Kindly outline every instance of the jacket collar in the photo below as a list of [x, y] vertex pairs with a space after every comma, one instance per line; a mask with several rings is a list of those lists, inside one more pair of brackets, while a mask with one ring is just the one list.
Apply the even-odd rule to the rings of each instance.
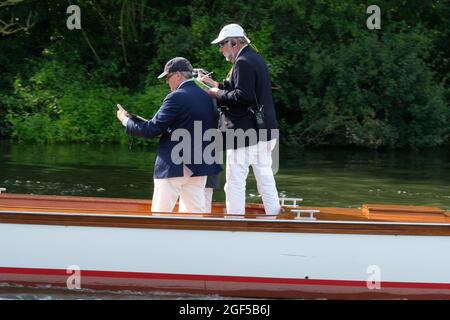
[[193, 79], [189, 79], [187, 80], [186, 80], [181, 83], [180, 84], [177, 88], [176, 90], [180, 89], [181, 87], [185, 85], [190, 83], [191, 81], [193, 84]]
[[245, 49], [249, 47], [248, 43], [246, 46], [245, 44], [245, 46], [241, 48], [236, 57], [236, 61], [237, 59]]

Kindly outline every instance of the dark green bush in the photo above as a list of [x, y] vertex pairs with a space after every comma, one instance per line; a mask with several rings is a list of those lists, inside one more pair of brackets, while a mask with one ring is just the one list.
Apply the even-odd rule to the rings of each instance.
[[74, 70], [55, 60], [51, 60], [39, 63], [41, 67], [25, 84], [19, 77], [14, 84], [14, 93], [8, 96], [3, 102], [9, 111], [7, 119], [12, 126], [11, 136], [20, 140], [49, 143], [58, 142], [123, 142], [127, 141], [122, 127], [116, 118], [116, 104], [120, 103], [131, 111], [150, 118], [157, 110], [168, 90], [166, 85], [157, 85], [147, 88], [144, 92], [131, 95], [125, 89], [105, 87], [97, 83], [82, 69]]
[[231, 66], [211, 43], [223, 25], [234, 22], [242, 24], [250, 38], [270, 66], [283, 143], [312, 146], [325, 145], [402, 148], [450, 144], [449, 28], [450, 6], [446, 1], [378, 1], [382, 17], [381, 30], [367, 30], [366, 25], [368, 4], [339, 0], [304, 1], [292, 0], [233, 1], [233, 5], [222, 1], [160, 2], [136, 1], [76, 1], [82, 11], [82, 30], [69, 31], [65, 24], [67, 4], [57, 0], [25, 1], [18, 5], [0, 9], [0, 19], [7, 22], [12, 14], [25, 19], [30, 11], [36, 13], [36, 23], [31, 29], [0, 38], [0, 136], [39, 142], [125, 142], [129, 141], [115, 118], [115, 106], [118, 102], [131, 111], [146, 117], [152, 116], [169, 90], [164, 83], [156, 79], [167, 60], [176, 56], [186, 56], [194, 66], [213, 71], [216, 81], [225, 78]]
[[310, 80], [307, 86], [307, 91], [301, 95], [298, 109], [303, 115], [302, 122], [293, 126], [297, 129], [290, 134], [309, 144], [327, 144], [364, 146], [375, 148], [383, 146], [392, 147], [417, 147], [441, 145], [444, 141], [449, 117], [449, 109], [445, 102], [444, 88], [433, 79], [433, 74], [426, 66], [421, 55], [427, 52], [428, 40], [417, 34], [400, 34], [380, 39], [374, 35], [361, 38], [335, 52], [314, 52], [305, 67], [310, 71]]

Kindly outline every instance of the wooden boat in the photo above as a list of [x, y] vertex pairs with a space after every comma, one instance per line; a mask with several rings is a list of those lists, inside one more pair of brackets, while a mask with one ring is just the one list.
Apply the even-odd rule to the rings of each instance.
[[68, 286], [69, 280], [75, 273], [73, 266], [78, 266], [81, 288], [119, 290], [183, 292], [241, 297], [354, 299], [406, 298], [411, 299], [450, 299], [450, 212], [434, 207], [383, 205], [364, 205], [360, 208], [301, 208], [302, 212], [298, 212], [298, 205], [284, 206], [285, 211], [277, 216], [266, 216], [260, 204], [248, 204], [245, 217], [224, 214], [224, 204], [216, 203], [211, 214], [150, 213], [151, 201], [141, 200], [56, 196], [18, 195], [2, 193], [0, 200], [0, 283], [35, 285]]

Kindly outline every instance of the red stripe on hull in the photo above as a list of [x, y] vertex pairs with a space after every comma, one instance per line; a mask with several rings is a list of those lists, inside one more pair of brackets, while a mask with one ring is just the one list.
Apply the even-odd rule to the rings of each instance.
[[[284, 298], [297, 298], [356, 299], [384, 299], [388, 298], [429, 299], [450, 299], [450, 284], [440, 283], [382, 282], [381, 289], [368, 289], [365, 281], [331, 280], [300, 279], [284, 278], [254, 277], [200, 275], [150, 273], [81, 270], [81, 288], [105, 290], [162, 291], [201, 294], [217, 294], [225, 296], [247, 297]], [[67, 274], [65, 269], [10, 268], [0, 267], [0, 283], [35, 285], [51, 285], [59, 287], [67, 287], [66, 283], [71, 274]]]

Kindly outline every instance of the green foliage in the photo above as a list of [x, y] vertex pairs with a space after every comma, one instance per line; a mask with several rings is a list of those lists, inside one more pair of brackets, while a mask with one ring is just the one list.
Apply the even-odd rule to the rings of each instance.
[[383, 146], [394, 147], [418, 147], [439, 145], [443, 143], [449, 115], [448, 107], [445, 103], [443, 88], [433, 80], [433, 74], [428, 70], [420, 56], [428, 45], [427, 39], [415, 34], [402, 34], [380, 39], [375, 36], [363, 37], [347, 46], [341, 48], [334, 53], [313, 52], [310, 61], [306, 66], [310, 71], [311, 77], [301, 103], [301, 111], [305, 115], [297, 131], [300, 139], [311, 144], [328, 144], [366, 146], [374, 148]]
[[[415, 13], [416, 21], [407, 17], [386, 19], [381, 31], [370, 31], [364, 27], [366, 16], [356, 14], [366, 9], [364, 5], [355, 5], [345, 1], [319, 1], [313, 6], [307, 2], [302, 3], [281, 1], [275, 3], [276, 9], [285, 19], [274, 19], [272, 38], [273, 42], [281, 45], [271, 47], [272, 73], [277, 88], [274, 93], [281, 117], [280, 125], [285, 142], [289, 144], [324, 145], [350, 145], [374, 148], [383, 147], [417, 147], [441, 145], [449, 138], [450, 110], [444, 84], [448, 82], [448, 75], [436, 73], [431, 67], [430, 61], [439, 47], [436, 35], [448, 31], [445, 27], [448, 23], [434, 24], [433, 28], [426, 28], [423, 24], [432, 12], [438, 16], [442, 16], [427, 4], [418, 4]], [[380, 3], [385, 17], [404, 10], [404, 3]]]
[[24, 84], [20, 78], [16, 79], [14, 86], [14, 93], [4, 100], [4, 104], [9, 111], [7, 119], [12, 126], [11, 136], [20, 140], [42, 143], [67, 142], [90, 142], [94, 143], [111, 142], [126, 142], [127, 140], [122, 127], [116, 119], [116, 104], [119, 103], [126, 107], [132, 112], [151, 117], [158, 109], [160, 104], [167, 92], [167, 88], [160, 85], [148, 88], [142, 93], [131, 95], [124, 89], [106, 87], [96, 83], [88, 74], [81, 69], [68, 68], [65, 64], [54, 60], [39, 62], [41, 68]]
[[446, 1], [380, 1], [382, 30], [367, 30], [366, 25], [368, 3], [350, 2], [346, 0], [324, 0], [310, 1], [284, 0], [234, 1], [232, 6], [224, 1], [178, 1], [172, 2], [84, 0], [77, 1], [82, 13], [82, 30], [69, 31], [65, 26], [67, 4], [57, 0], [38, 1], [27, 1], [0, 11], [0, 19], [8, 22], [11, 14], [23, 20], [32, 11], [35, 24], [31, 29], [0, 38], [0, 136], [45, 143], [64, 142], [128, 142], [127, 138], [115, 117], [115, 103], [120, 103], [132, 112], [149, 118], [156, 112], [165, 95], [169, 92], [167, 85], [156, 79], [167, 60], [176, 56], [186, 56], [194, 65], [214, 72], [213, 77], [219, 81], [225, 78], [231, 66], [211, 42], [225, 23], [240, 23], [269, 65], [274, 89], [274, 96], [284, 143], [302, 145], [344, 145], [377, 148], [419, 147], [450, 144], [449, 34], [450, 6]]

